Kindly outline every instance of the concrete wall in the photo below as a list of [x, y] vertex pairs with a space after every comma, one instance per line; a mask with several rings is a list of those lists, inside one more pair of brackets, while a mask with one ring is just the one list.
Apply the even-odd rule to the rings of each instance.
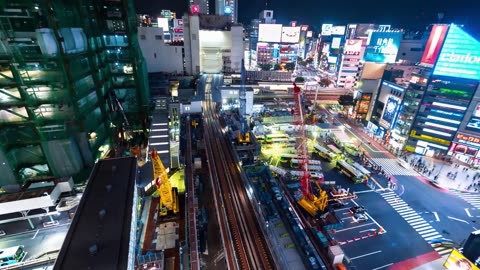
[[397, 60], [404, 60], [414, 62], [412, 63], [420, 62], [422, 56], [425, 48], [426, 42], [428, 40], [402, 40], [400, 44], [400, 47], [397, 56]]
[[199, 30], [200, 27], [199, 22], [199, 16], [183, 16], [184, 24], [184, 31], [185, 63], [186, 75], [194, 75], [200, 73], [200, 53]]
[[183, 65], [182, 46], [171, 46], [164, 43], [164, 34], [162, 28], [150, 27], [138, 27], [138, 36], [139, 44], [147, 65], [147, 69], [149, 73], [159, 72], [163, 72], [179, 74], [183, 74]]

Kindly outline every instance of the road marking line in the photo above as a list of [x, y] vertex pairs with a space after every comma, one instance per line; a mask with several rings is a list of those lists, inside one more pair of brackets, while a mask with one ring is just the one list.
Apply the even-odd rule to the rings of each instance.
[[[371, 220], [380, 228], [384, 231], [382, 232], [385, 233], [387, 232], [383, 226], [380, 226], [378, 222], [376, 222], [376, 220], [371, 217], [367, 212], [366, 214], [370, 219]], [[352, 199], [351, 200], [356, 206], [360, 206]]]
[[394, 264], [392, 263], [388, 264], [372, 269], [373, 270], [377, 270], [385, 268]]
[[[423, 236], [427, 237], [430, 236], [431, 233], [433, 236], [433, 234], [436, 234], [437, 233], [435, 229], [431, 228], [429, 229], [418, 233], [423, 237]], [[434, 233], [432, 234], [432, 232]]]
[[429, 241], [433, 239], [440, 238], [443, 236], [439, 234], [436, 235], [425, 238], [423, 238], [427, 241]]
[[428, 230], [432, 227], [423, 227], [425, 228], [421, 228], [416, 230], [417, 232], [421, 232], [427, 230]]
[[350, 259], [350, 260], [354, 260], [360, 258], [368, 256], [382, 252], [383, 251], [380, 250], [376, 251], [369, 253], [358, 256], [351, 258]]
[[448, 216], [447, 217], [453, 220], [456, 220], [464, 223], [469, 224], [467, 221], [460, 219]]
[[410, 214], [402, 215], [401, 216], [406, 220], [417, 219], [421, 219], [421, 217], [416, 213], [408, 213]]
[[441, 221], [440, 220], [437, 212], [432, 212], [435, 216], [437, 222]]
[[341, 220], [349, 219], [353, 217], [344, 217], [346, 218], [342, 218]]
[[336, 232], [339, 232], [353, 229], [366, 226], [375, 224], [373, 223], [368, 223], [366, 224], [365, 224], [353, 227], [346, 228], [344, 229], [336, 230]]
[[31, 237], [32, 240], [35, 239], [35, 238], [39, 232], [39, 231], [38, 229], [32, 238]]
[[423, 223], [427, 223], [426, 222], [425, 220], [420, 220], [416, 221], [409, 221], [411, 222], [406, 221], [412, 226], [415, 226]]
[[428, 223], [424, 221], [425, 224], [420, 224], [413, 226], [411, 227], [415, 229], [425, 226], [427, 226], [431, 227]]
[[396, 209], [397, 211], [397, 212], [412, 211], [412, 209], [408, 206], [404, 206], [406, 207], [401, 207]]
[[438, 235], [439, 233], [438, 232], [434, 230], [435, 232], [430, 233], [425, 235], [421, 235], [423, 238], [430, 237], [434, 235]]
[[414, 213], [419, 214], [417, 213], [413, 210], [411, 209], [407, 209], [409, 210], [400, 211], [396, 211], [401, 215], [406, 215]]
[[371, 231], [376, 231], [376, 229], [369, 229], [365, 230], [359, 231], [359, 233]]
[[468, 217], [472, 217], [472, 216], [469, 211], [467, 207], [465, 210], [465, 212], [466, 212]]
[[354, 194], [367, 193], [371, 192], [375, 192], [375, 190], [366, 190], [362, 191], [357, 191], [353, 192]]

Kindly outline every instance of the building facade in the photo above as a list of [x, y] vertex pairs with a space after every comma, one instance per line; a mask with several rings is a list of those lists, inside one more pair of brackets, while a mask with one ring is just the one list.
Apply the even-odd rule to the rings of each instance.
[[75, 180], [84, 181], [96, 159], [106, 154], [115, 144], [117, 138], [126, 138], [126, 132], [145, 129], [147, 125], [150, 99], [144, 60], [138, 45], [136, 18], [132, 0], [110, 1], [95, 1], [83, 0], [74, 2], [54, 1], [29, 2], [12, 0], [1, 2], [0, 7], [4, 12], [0, 20], [0, 69], [2, 74], [0, 81], [0, 162], [4, 164], [0, 169], [0, 186], [21, 183], [28, 179], [43, 176], [63, 177], [73, 175]]

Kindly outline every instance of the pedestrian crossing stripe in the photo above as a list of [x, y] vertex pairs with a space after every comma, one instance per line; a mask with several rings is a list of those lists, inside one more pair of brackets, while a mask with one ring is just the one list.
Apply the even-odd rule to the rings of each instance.
[[454, 190], [453, 193], [476, 208], [480, 208], [480, 194], [478, 194], [466, 193]]
[[[402, 218], [427, 242], [434, 239], [443, 238], [443, 236], [427, 222], [415, 211], [405, 202], [393, 192], [386, 192], [384, 193], [380, 193], [381, 195]], [[449, 254], [453, 248], [439, 247], [435, 247], [431, 244], [432, 248], [440, 255], [443, 256]]]
[[403, 167], [399, 164], [397, 159], [385, 158], [372, 158], [372, 161], [377, 165], [381, 167], [387, 174], [394, 175], [395, 175], [418, 176], [420, 175], [415, 171], [410, 169], [408, 169]]

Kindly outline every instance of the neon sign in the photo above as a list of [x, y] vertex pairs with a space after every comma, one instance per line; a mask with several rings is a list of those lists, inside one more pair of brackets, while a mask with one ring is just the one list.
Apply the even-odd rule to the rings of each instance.
[[469, 79], [480, 80], [480, 43], [474, 38], [458, 26], [452, 24], [449, 29], [444, 44], [442, 48], [433, 73], [435, 75]]

